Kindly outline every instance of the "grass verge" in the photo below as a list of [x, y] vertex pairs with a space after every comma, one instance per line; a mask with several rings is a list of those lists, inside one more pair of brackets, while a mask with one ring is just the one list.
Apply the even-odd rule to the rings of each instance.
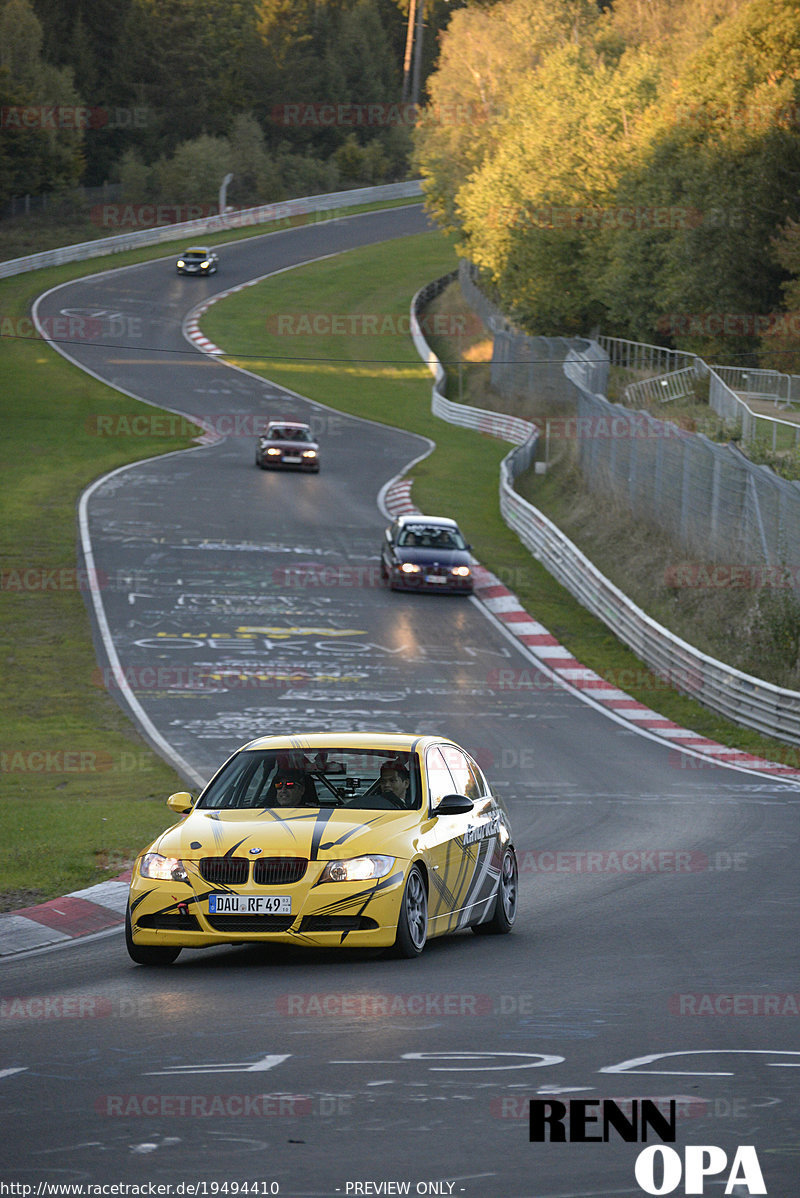
[[[203, 319], [203, 331], [238, 364], [337, 409], [428, 436], [437, 442], [437, 450], [413, 470], [413, 500], [425, 511], [453, 515], [463, 527], [481, 561], [515, 591], [525, 606], [581, 661], [663, 715], [710, 738], [736, 748], [800, 766], [800, 751], [727, 721], [665, 684], [616, 639], [604, 624], [589, 614], [534, 560], [500, 518], [497, 498], [499, 462], [510, 446], [436, 420], [430, 412], [431, 377], [418, 358], [402, 322], [411, 294], [426, 282], [454, 268], [454, 256], [442, 237], [430, 234], [404, 240], [401, 260], [394, 246], [371, 247], [293, 271], [289, 290], [285, 276], [258, 284], [212, 307]], [[432, 338], [433, 348], [444, 361], [455, 362], [458, 355], [476, 375], [463, 386], [470, 402], [477, 404], [487, 376], [480, 337], [471, 345], [446, 338]], [[342, 332], [319, 337], [301, 332], [307, 325], [332, 329], [337, 315]], [[381, 335], [364, 334], [366, 316], [374, 319]], [[488, 397], [481, 407], [503, 407], [497, 396]], [[449, 395], [457, 399], [459, 383], [450, 377]], [[284, 334], [278, 334], [276, 314], [285, 314]], [[515, 414], [526, 415], [524, 402]]]

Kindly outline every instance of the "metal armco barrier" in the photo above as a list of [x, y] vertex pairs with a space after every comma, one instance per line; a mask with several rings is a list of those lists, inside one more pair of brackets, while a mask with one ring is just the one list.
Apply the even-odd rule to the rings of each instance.
[[254, 208], [234, 211], [183, 223], [139, 230], [0, 262], [0, 279], [29, 271], [185, 238], [196, 239], [197, 235], [266, 224], [296, 216], [347, 208], [356, 205], [422, 196], [419, 180], [288, 200]]
[[[740, 724], [792, 744], [800, 744], [800, 693], [774, 686], [705, 655], [650, 618], [599, 571], [548, 518], [514, 491], [514, 481], [536, 458], [539, 436], [537, 427], [519, 419], [505, 427], [499, 414], [454, 403], [441, 394], [446, 373], [422, 334], [417, 314], [456, 277], [453, 273], [429, 284], [414, 296], [411, 306], [411, 329], [416, 348], [434, 376], [432, 410], [439, 418], [463, 427], [477, 428], [518, 444], [502, 461], [499, 485], [500, 510], [504, 520], [534, 556], [585, 608], [604, 622], [656, 675], [709, 708]], [[523, 426], [527, 426], [528, 435], [521, 441]]]

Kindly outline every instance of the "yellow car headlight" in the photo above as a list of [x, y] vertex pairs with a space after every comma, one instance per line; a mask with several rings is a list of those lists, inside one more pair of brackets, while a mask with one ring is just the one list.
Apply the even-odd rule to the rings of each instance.
[[362, 881], [376, 879], [383, 877], [390, 872], [394, 864], [395, 858], [382, 855], [366, 855], [354, 858], [334, 860], [327, 863], [320, 877], [320, 882], [333, 882]]
[[183, 862], [179, 859], [163, 856], [157, 853], [146, 853], [140, 861], [139, 870], [142, 877], [158, 880], [188, 882], [188, 876]]
[[400, 567], [401, 571], [408, 574], [416, 573], [420, 573], [421, 567], [415, 563], [405, 562]]
[[469, 577], [471, 572], [470, 568], [467, 566], [456, 566], [451, 569], [451, 574], [460, 577]]
[[280, 456], [281, 450], [275, 447], [272, 447], [267, 450], [267, 454], [270, 456]]
[[318, 455], [316, 450], [307, 450], [302, 452], [302, 456], [305, 458], [314, 458]]

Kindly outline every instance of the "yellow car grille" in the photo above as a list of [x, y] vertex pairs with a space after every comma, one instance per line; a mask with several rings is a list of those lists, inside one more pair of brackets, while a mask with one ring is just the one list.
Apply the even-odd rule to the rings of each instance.
[[[288, 885], [298, 882], [305, 874], [308, 863], [306, 858], [271, 857], [256, 859], [253, 864], [253, 882], [257, 885]], [[210, 884], [229, 885], [243, 885], [248, 882], [250, 871], [250, 860], [240, 857], [207, 857], [199, 861], [199, 870], [203, 879]]]

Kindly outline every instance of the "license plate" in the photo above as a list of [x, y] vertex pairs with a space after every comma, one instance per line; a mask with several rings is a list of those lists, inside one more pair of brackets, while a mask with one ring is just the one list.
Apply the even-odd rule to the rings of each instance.
[[209, 899], [209, 914], [235, 914], [250, 915], [291, 914], [291, 896], [285, 895], [258, 896], [229, 894], [210, 894]]
[[285, 455], [283, 458], [283, 462], [294, 464], [299, 464], [302, 460], [300, 456]]
[[448, 581], [445, 577], [441, 576], [430, 575], [425, 577], [426, 583], [437, 584], [444, 584]]

